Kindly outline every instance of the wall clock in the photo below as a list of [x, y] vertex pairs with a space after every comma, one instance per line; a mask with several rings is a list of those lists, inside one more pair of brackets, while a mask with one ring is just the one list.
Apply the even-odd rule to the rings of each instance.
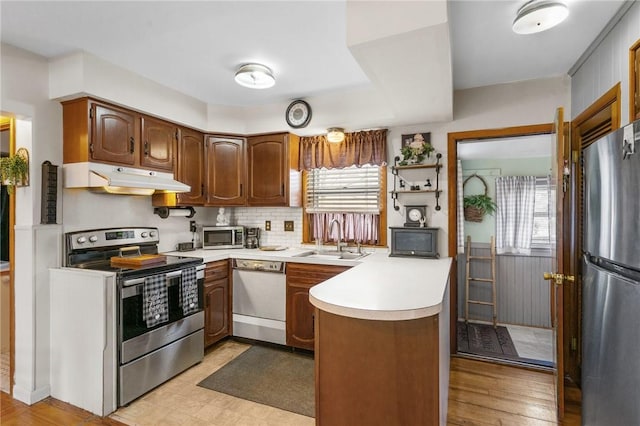
[[290, 127], [295, 128], [302, 128], [306, 127], [309, 123], [311, 119], [312, 113], [310, 105], [306, 101], [302, 100], [294, 100], [288, 107], [286, 111], [285, 117], [287, 122]]
[[419, 227], [426, 219], [426, 205], [419, 205], [415, 206], [406, 206], [406, 221], [404, 225], [406, 227]]

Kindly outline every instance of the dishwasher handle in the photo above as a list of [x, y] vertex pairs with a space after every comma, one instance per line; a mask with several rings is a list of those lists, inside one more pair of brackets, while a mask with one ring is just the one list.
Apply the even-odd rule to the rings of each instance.
[[254, 271], [261, 272], [276, 273], [285, 274], [285, 262], [279, 261], [266, 260], [244, 259], [233, 259], [233, 269], [240, 270]]

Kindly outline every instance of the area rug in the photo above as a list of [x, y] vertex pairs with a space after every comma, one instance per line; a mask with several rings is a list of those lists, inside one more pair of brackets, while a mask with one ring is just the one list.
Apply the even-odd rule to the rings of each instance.
[[310, 417], [315, 417], [315, 399], [314, 360], [312, 356], [263, 346], [253, 346], [220, 369], [197, 384], [202, 387], [244, 399], [278, 408]]
[[498, 326], [495, 328], [489, 324], [466, 323], [460, 320], [457, 324], [457, 336], [458, 351], [463, 352], [486, 356], [505, 356], [511, 358], [517, 358], [518, 354], [507, 328], [503, 326]]

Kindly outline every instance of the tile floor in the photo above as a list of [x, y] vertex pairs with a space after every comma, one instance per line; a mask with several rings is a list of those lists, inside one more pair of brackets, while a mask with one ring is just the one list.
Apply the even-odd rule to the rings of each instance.
[[227, 340], [207, 351], [203, 361], [138, 399], [126, 407], [122, 407], [109, 417], [129, 425], [190, 425], [228, 426], [302, 426], [315, 424], [315, 419], [234, 397], [197, 386], [199, 382], [220, 368], [251, 346], [231, 340]]
[[550, 329], [538, 328], [507, 324], [506, 326], [518, 353], [520, 357], [549, 362], [553, 362], [553, 331]]

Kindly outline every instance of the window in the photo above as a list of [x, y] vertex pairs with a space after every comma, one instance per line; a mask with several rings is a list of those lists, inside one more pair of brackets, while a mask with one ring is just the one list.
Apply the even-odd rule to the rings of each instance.
[[551, 248], [551, 244], [555, 244], [555, 221], [551, 220], [553, 215], [551, 214], [550, 207], [555, 205], [555, 185], [550, 184], [551, 180], [550, 177], [536, 178], [535, 193], [534, 215], [533, 232], [531, 242], [533, 248]]
[[340, 225], [341, 235], [345, 241], [358, 242], [371, 245], [386, 244], [385, 221], [385, 209], [386, 167], [382, 166], [365, 165], [360, 167], [354, 166], [338, 169], [312, 169], [305, 172], [304, 219], [306, 229], [305, 242], [312, 242], [320, 238], [323, 242], [337, 241], [338, 235], [337, 227], [330, 229], [331, 221], [337, 220]]

